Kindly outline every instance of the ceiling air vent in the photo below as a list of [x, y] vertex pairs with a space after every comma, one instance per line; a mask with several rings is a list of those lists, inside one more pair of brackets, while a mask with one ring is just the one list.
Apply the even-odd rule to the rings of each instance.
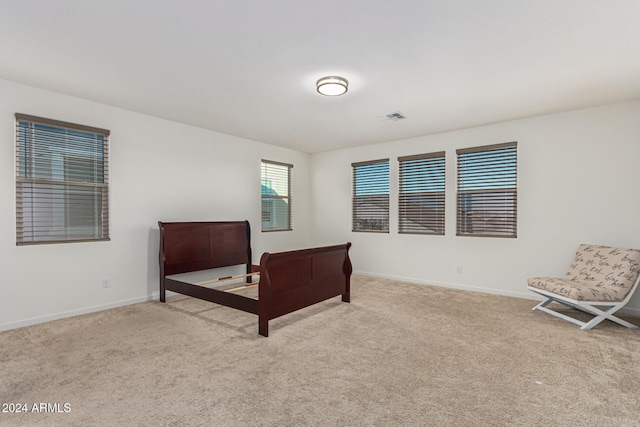
[[406, 119], [406, 116], [401, 113], [402, 112], [397, 111], [396, 112], [384, 115], [377, 116], [379, 119], [384, 120], [397, 121]]

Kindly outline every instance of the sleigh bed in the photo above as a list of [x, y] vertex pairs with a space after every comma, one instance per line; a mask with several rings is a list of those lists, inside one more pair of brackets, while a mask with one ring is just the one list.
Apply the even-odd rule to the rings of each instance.
[[[265, 252], [261, 257], [259, 266], [251, 265], [252, 255], [250, 241], [251, 232], [248, 220], [229, 222], [159, 222], [160, 236], [159, 261], [160, 273], [160, 302], [166, 302], [166, 291], [172, 291], [258, 315], [258, 334], [268, 337], [268, 321], [341, 294], [343, 302], [350, 302], [350, 279], [352, 268], [348, 253], [351, 243], [346, 244], [276, 253]], [[244, 265], [247, 273], [229, 277], [216, 278], [216, 268]], [[258, 277], [258, 299], [239, 294], [234, 291], [252, 284], [252, 277]], [[211, 270], [212, 280], [196, 281], [184, 279], [185, 273], [206, 271]], [[226, 289], [220, 285], [232, 279], [243, 280], [247, 285]]]

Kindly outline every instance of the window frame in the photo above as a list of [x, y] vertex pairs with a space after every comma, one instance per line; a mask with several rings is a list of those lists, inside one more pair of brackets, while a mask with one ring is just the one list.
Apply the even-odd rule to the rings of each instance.
[[[445, 185], [446, 181], [446, 151], [428, 153], [398, 157], [398, 234], [441, 235], [445, 235], [446, 205]], [[422, 200], [428, 201], [433, 207], [428, 212], [419, 206], [411, 206], [409, 201], [410, 197], [418, 197]], [[407, 222], [417, 222], [410, 219], [411, 213], [421, 220], [426, 219], [422, 225], [410, 227]]]
[[[16, 224], [16, 246], [29, 245], [103, 241], [110, 241], [109, 192], [109, 160], [110, 130], [24, 114], [15, 113]], [[86, 212], [92, 212], [93, 220], [86, 221]], [[87, 202], [81, 202], [83, 197], [92, 201], [93, 207]], [[38, 221], [37, 214], [46, 221]], [[84, 234], [79, 228], [86, 228]], [[77, 223], [80, 218], [84, 224]], [[93, 139], [95, 146], [90, 146]]]
[[[462, 236], [509, 238], [517, 238], [517, 201], [518, 197], [517, 162], [517, 141], [474, 147], [456, 150], [457, 158], [456, 230], [456, 236]], [[474, 195], [479, 196], [479, 205], [487, 205], [493, 208], [493, 214], [502, 217], [484, 215], [479, 215], [477, 221], [482, 223], [480, 231], [473, 231], [473, 219], [468, 214], [472, 209], [463, 207], [469, 203], [473, 203], [472, 199]], [[488, 225], [491, 220], [494, 225]], [[483, 163], [482, 155], [486, 158]]]
[[[292, 200], [291, 193], [292, 173], [293, 165], [286, 163], [262, 159], [261, 162], [261, 232], [268, 232], [292, 231]], [[274, 167], [273, 177], [279, 179], [284, 176], [274, 171], [280, 168], [286, 168], [286, 195], [274, 194], [265, 194], [265, 188], [264, 181], [269, 177], [264, 174], [270, 167]], [[265, 204], [272, 206], [268, 213], [270, 218], [269, 222], [277, 224], [277, 221], [274, 223], [276, 215], [273, 214], [278, 210], [274, 207], [278, 201], [287, 203], [286, 212], [287, 217], [285, 226], [270, 228], [265, 228]]]
[[[389, 233], [390, 177], [390, 165], [389, 158], [383, 159], [352, 163], [352, 232], [360, 232]], [[382, 177], [382, 181], [377, 180], [369, 183], [363, 188], [368, 192], [382, 190], [386, 189], [386, 192], [365, 194], [357, 194], [359, 185], [358, 174], [358, 170], [366, 171], [366, 169], [359, 169], [381, 164], [386, 164], [386, 177]], [[358, 224], [361, 211], [370, 214], [371, 218], [364, 218], [367, 220], [381, 220], [380, 228], [373, 228], [374, 222], [370, 228], [358, 227]], [[364, 208], [359, 211], [358, 206], [361, 200], [372, 200], [383, 203], [376, 205], [377, 214], [373, 215], [372, 207]], [[365, 173], [366, 177], [379, 179], [374, 170], [372, 175]]]

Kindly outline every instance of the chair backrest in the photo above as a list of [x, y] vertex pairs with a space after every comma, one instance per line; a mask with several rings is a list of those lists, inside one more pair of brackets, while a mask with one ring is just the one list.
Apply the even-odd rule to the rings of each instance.
[[640, 250], [585, 244], [580, 244], [575, 257], [570, 266], [565, 278], [572, 281], [588, 283], [600, 287], [615, 288], [618, 294], [624, 298], [634, 286], [640, 274]]

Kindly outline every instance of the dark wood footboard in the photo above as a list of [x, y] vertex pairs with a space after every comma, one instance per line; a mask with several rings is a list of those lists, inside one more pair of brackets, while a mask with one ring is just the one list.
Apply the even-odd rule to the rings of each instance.
[[341, 295], [344, 302], [350, 302], [350, 279], [352, 268], [348, 252], [352, 243], [347, 244], [277, 253], [264, 253], [261, 258], [260, 265], [259, 304], [259, 335], [268, 336], [268, 321], [273, 319], [336, 296]]

